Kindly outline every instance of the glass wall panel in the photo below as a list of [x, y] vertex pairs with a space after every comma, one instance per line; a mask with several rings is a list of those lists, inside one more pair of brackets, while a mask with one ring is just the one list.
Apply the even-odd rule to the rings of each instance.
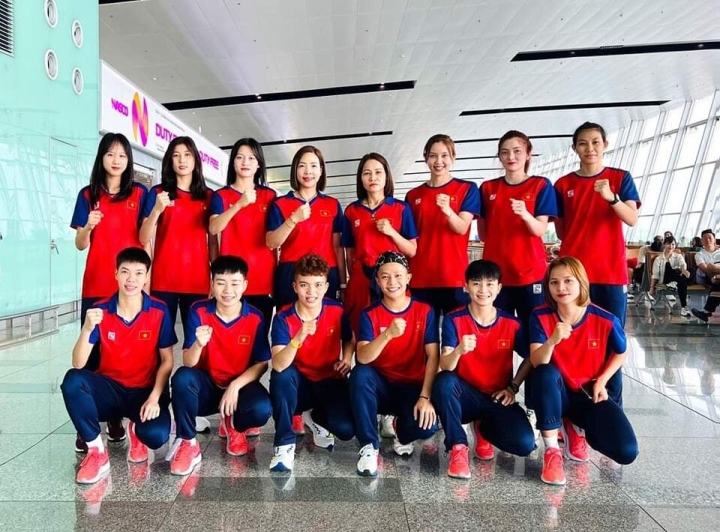
[[652, 141], [647, 141], [639, 144], [636, 153], [631, 170], [631, 174], [634, 176], [643, 176], [650, 152], [652, 143]]
[[668, 213], [680, 213], [690, 184], [690, 180], [692, 172], [692, 168], [685, 168], [687, 169], [678, 170], [673, 173], [667, 200], [664, 207], [663, 212]]
[[652, 172], [663, 172], [667, 170], [675, 139], [677, 133], [673, 133], [661, 137], [654, 163], [652, 167]]
[[678, 128], [682, 115], [684, 108], [682, 105], [673, 109], [667, 112], [667, 117], [663, 126], [663, 133], [667, 132], [672, 131]]
[[714, 164], [705, 164], [701, 168], [698, 185], [689, 211], [701, 211], [705, 202], [706, 197], [708, 193], [708, 189], [714, 172]]

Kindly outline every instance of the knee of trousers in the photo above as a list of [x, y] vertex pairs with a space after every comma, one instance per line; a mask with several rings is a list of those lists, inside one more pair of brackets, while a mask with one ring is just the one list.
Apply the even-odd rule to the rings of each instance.
[[63, 395], [70, 396], [74, 395], [80, 392], [82, 388], [87, 382], [86, 375], [88, 370], [72, 368], [73, 369], [68, 370], [61, 385], [61, 390]]
[[635, 437], [625, 439], [621, 442], [609, 457], [618, 463], [623, 465], [627, 465], [633, 462], [637, 457], [639, 453], [638, 443]]
[[353, 395], [357, 393], [364, 394], [364, 391], [370, 387], [370, 382], [376, 377], [377, 373], [375, 369], [368, 365], [358, 364], [353, 369], [350, 376], [349, 385], [350, 394]]
[[269, 384], [269, 394], [274, 401], [276, 398], [286, 396], [290, 390], [296, 390], [297, 386], [296, 380], [298, 372], [296, 368], [292, 365], [280, 372], [272, 369]]
[[355, 430], [354, 423], [352, 418], [346, 418], [338, 422], [339, 421], [335, 421], [332, 432], [339, 439], [343, 441], [348, 441], [352, 439], [355, 435]]
[[177, 369], [171, 380], [171, 388], [173, 397], [187, 394], [190, 390], [195, 380], [195, 370], [184, 366]]
[[512, 442], [512, 448], [511, 453], [521, 457], [528, 456], [536, 447], [534, 432], [528, 425], [528, 430], [522, 432], [514, 442]]
[[261, 426], [265, 425], [272, 415], [273, 412], [271, 402], [267, 397], [263, 397], [262, 399], [258, 400], [247, 410], [243, 414], [248, 420], [251, 426]]
[[460, 379], [454, 371], [442, 371], [436, 376], [432, 392], [433, 402], [441, 403], [454, 396], [455, 389]]
[[140, 441], [148, 447], [152, 449], [157, 449], [164, 445], [169, 440], [170, 428], [169, 417], [167, 423], [157, 422], [149, 424], [136, 424], [136, 434]]
[[530, 377], [532, 381], [531, 387], [533, 391], [542, 394], [546, 392], [548, 388], [558, 388], [558, 383], [562, 381], [562, 376], [556, 366], [552, 364], [543, 364], [534, 368]]

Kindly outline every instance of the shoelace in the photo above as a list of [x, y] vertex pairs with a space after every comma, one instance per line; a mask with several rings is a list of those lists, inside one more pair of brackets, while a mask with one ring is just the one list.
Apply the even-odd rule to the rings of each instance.
[[460, 451], [456, 452], [451, 452], [450, 455], [450, 462], [452, 463], [456, 463], [460, 462], [463, 463], [467, 463], [468, 461], [467, 453]]
[[81, 463], [81, 467], [84, 467], [94, 461], [96, 466], [101, 462], [101, 453], [98, 451], [94, 451], [90, 450], [84, 459]]
[[181, 462], [189, 459], [193, 449], [193, 445], [185, 440], [180, 446], [176, 454], [176, 459]]
[[557, 452], [548, 453], [550, 454], [546, 457], [548, 467], [556, 467], [558, 466], [557, 462], [560, 462], [562, 465], [562, 455], [560, 451], [559, 453], [559, 448]]

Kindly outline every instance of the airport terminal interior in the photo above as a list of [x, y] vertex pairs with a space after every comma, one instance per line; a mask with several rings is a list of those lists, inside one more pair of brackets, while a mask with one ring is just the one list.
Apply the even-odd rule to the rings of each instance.
[[[499, 138], [508, 130], [523, 130], [534, 143], [530, 173], [554, 180], [578, 168], [578, 157], [571, 147], [573, 130], [586, 120], [603, 124], [609, 135], [604, 165], [629, 170], [641, 200], [637, 223], [624, 229], [628, 258], [668, 230], [688, 258], [694, 254], [691, 241], [705, 229], [720, 230], [720, 4], [715, 0], [680, 2], [668, 0], [223, 0], [0, 0], [0, 427], [0, 531], [302, 530], [397, 531], [436, 530], [717, 531], [720, 518], [720, 318], [717, 313], [706, 322], [683, 314], [673, 289], [648, 298], [648, 274], [628, 286], [627, 321], [628, 358], [623, 370], [623, 407], [638, 439], [639, 455], [631, 465], [620, 465], [592, 449], [588, 463], [565, 461], [566, 486], [541, 483], [543, 439], [527, 458], [496, 451], [493, 460], [470, 459], [471, 479], [449, 478], [442, 430], [430, 439], [416, 442], [411, 456], [396, 456], [390, 439], [382, 438], [377, 478], [357, 475], [358, 443], [338, 441], [332, 452], [314, 446], [310, 432], [298, 437], [294, 472], [270, 472], [274, 429], [272, 418], [250, 442], [247, 456], [227, 455], [215, 414], [198, 437], [204, 459], [189, 476], [171, 475], [167, 443], [142, 464], [126, 462], [127, 442], [107, 442], [111, 471], [95, 484], [78, 485], [74, 478], [84, 456], [75, 452], [76, 430], [68, 416], [60, 389], [79, 332], [80, 290], [87, 252], [78, 252], [70, 222], [78, 191], [87, 184], [100, 135], [110, 131], [124, 132], [133, 146], [135, 179], [149, 186], [159, 183], [161, 159], [173, 135], [192, 135], [200, 149], [209, 188], [224, 187], [229, 151], [236, 139], [252, 136], [264, 146], [269, 186], [286, 195], [293, 153], [308, 143], [325, 153], [328, 177], [326, 192], [344, 207], [356, 200], [357, 161], [369, 151], [384, 154], [392, 168], [397, 199], [430, 178], [422, 147], [431, 134], [446, 133], [456, 141], [457, 155], [451, 174], [476, 184], [505, 175], [497, 155]], [[701, 309], [710, 294], [698, 285], [689, 291], [688, 307]], [[543, 238], [550, 256], [557, 251], [558, 237], [551, 223]], [[177, 321], [174, 367], [182, 366], [182, 324]], [[480, 258], [483, 247], [473, 224], [468, 255]]]

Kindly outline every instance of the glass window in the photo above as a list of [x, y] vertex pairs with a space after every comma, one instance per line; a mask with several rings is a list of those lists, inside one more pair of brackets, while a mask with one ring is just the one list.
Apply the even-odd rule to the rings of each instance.
[[667, 170], [675, 139], [677, 133], [673, 133], [661, 137], [660, 142], [654, 163], [652, 168], [652, 172], [663, 172]]
[[700, 231], [698, 227], [700, 220], [701, 213], [698, 212], [694, 213], [689, 213], [687, 219], [686, 227], [684, 231], [682, 236], [685, 237], [687, 242], [691, 242], [692, 238], [695, 236], [699, 236]]
[[635, 159], [632, 165], [631, 174], [634, 176], [643, 176], [648, 159], [651, 147], [652, 141], [646, 141], [638, 145], [636, 152]]
[[707, 97], [700, 100], [696, 100], [693, 104], [688, 124], [689, 123], [692, 124], [701, 121], [707, 120], [712, 104], [714, 94], [712, 94]]
[[714, 170], [714, 163], [706, 164], [701, 167], [697, 189], [694, 195], [690, 211], [702, 211], [708, 191], [708, 190]]
[[697, 157], [700, 144], [706, 123], [693, 127], [688, 128], [685, 133], [676, 166], [676, 168], [691, 166], [695, 164]]
[[680, 216], [679, 214], [669, 214], [663, 215], [660, 219], [659, 228], [659, 233], [663, 233], [669, 231], [675, 234]]
[[652, 237], [650, 234], [650, 229], [652, 224], [653, 214], [643, 216], [639, 216], [637, 225], [634, 227], [635, 231], [633, 237], [635, 241], [645, 242], [649, 240], [652, 241]]
[[607, 139], [608, 145], [610, 149], [615, 149], [616, 147], [616, 143], [617, 141], [621, 131], [613, 131], [607, 133]]
[[663, 127], [663, 132], [666, 132], [674, 130], [678, 128], [682, 115], [685, 106], [680, 106], [675, 108], [668, 111]]
[[692, 168], [688, 168], [681, 170], [674, 171], [670, 185], [668, 196], [663, 211], [665, 213], [680, 213], [690, 184], [690, 180], [692, 172]]
[[642, 198], [642, 208], [644, 212], [650, 213], [654, 213], [656, 210], [664, 173], [660, 173], [647, 176], [649, 181], [647, 190], [644, 198]]
[[709, 143], [704, 162], [714, 162], [720, 159], [720, 122], [716, 120], [713, 126], [714, 128], [711, 139]]
[[654, 116], [649, 118], [644, 121], [643, 127], [640, 139], [644, 140], [645, 139], [652, 138], [654, 135], [660, 115], [658, 114]]

